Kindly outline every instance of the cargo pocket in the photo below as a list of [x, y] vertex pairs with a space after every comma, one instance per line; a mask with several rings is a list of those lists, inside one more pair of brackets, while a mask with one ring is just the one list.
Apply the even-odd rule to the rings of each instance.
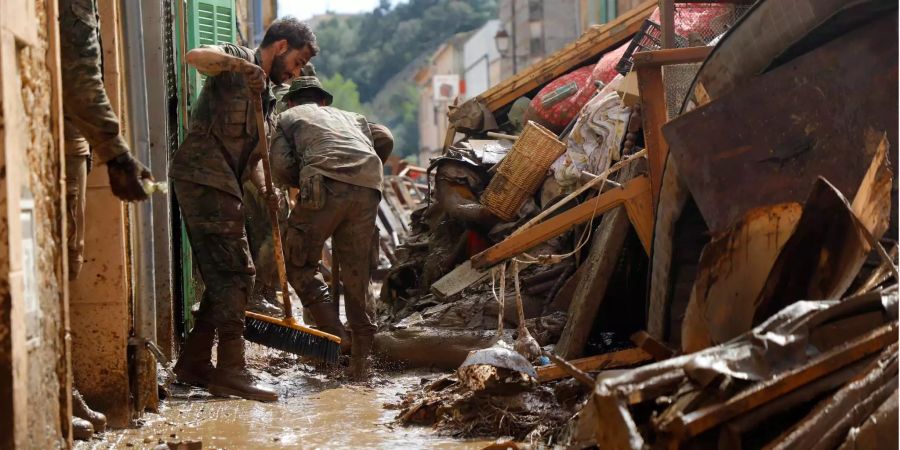
[[223, 116], [222, 131], [223, 136], [233, 138], [238, 138], [243, 136], [247, 133], [248, 121], [248, 100], [231, 100], [225, 102], [225, 106], [222, 111]]
[[253, 265], [245, 233], [223, 233], [221, 234], [209, 234], [207, 237], [207, 249], [209, 256], [217, 271], [240, 273], [252, 275], [256, 273]]
[[[295, 268], [301, 268], [310, 265], [310, 257], [308, 254], [312, 246], [312, 240], [314, 237], [310, 231], [310, 225], [306, 224], [295, 224], [288, 227], [285, 239], [285, 259], [289, 266]], [[318, 259], [312, 263], [318, 262]]]

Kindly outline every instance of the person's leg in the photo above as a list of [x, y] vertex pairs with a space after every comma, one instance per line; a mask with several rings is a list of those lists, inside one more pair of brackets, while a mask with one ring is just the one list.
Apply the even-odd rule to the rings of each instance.
[[[350, 340], [333, 307], [332, 303], [340, 300], [331, 298], [330, 291], [319, 269], [319, 264], [325, 240], [332, 234], [348, 207], [347, 198], [338, 191], [329, 188], [324, 208], [314, 210], [303, 207], [299, 201], [290, 214], [284, 240], [285, 258], [289, 282], [297, 293], [306, 312], [310, 314], [317, 327], [342, 339], [342, 351], [348, 352]], [[337, 182], [326, 181], [330, 187]]]
[[[68, 275], [70, 280], [74, 280], [81, 271], [84, 261], [84, 227], [85, 201], [88, 155], [70, 155], [65, 156], [66, 170], [67, 233], [68, 263]], [[87, 145], [85, 141], [66, 141], [66, 146], [76, 146]]]
[[175, 190], [181, 206], [193, 253], [205, 285], [205, 290], [196, 318], [196, 326], [191, 332], [185, 346], [185, 352], [195, 350], [193, 338], [197, 338], [197, 346], [200, 350], [197, 355], [187, 355], [186, 361], [197, 363], [208, 361], [210, 344], [208, 331], [211, 325], [218, 335], [217, 367], [207, 376], [208, 388], [215, 395], [234, 395], [262, 401], [277, 401], [277, 394], [273, 391], [256, 386], [246, 367], [244, 356], [244, 316], [248, 299], [253, 286], [255, 270], [250, 255], [244, 223], [242, 199], [212, 188], [187, 182], [175, 181]]
[[374, 298], [370, 295], [371, 241], [372, 231], [375, 227], [375, 219], [380, 196], [378, 192], [371, 189], [353, 186], [351, 196], [353, 200], [351, 208], [335, 232], [333, 240], [336, 253], [341, 261], [341, 281], [344, 287], [345, 310], [352, 336], [351, 376], [358, 379], [365, 378], [369, 371], [368, 358], [371, 352], [376, 328]]

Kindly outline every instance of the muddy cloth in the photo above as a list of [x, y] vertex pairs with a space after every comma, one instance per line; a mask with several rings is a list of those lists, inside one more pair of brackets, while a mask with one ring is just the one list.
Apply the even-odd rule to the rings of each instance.
[[206, 287], [195, 319], [213, 324], [216, 328], [221, 342], [227, 337], [241, 336], [244, 328], [244, 315], [248, 299], [254, 282], [255, 270], [250, 254], [245, 225], [244, 206], [241, 198], [207, 185], [175, 180], [174, 190], [180, 206], [195, 260], [199, 267], [202, 278]]
[[374, 334], [376, 328], [374, 299], [368, 295], [371, 263], [369, 239], [375, 226], [375, 221], [380, 195], [379, 191], [326, 178], [324, 182], [326, 195], [324, 207], [320, 209], [308, 209], [299, 200], [289, 216], [285, 239], [285, 248], [288, 278], [305, 308], [327, 300], [329, 290], [319, 269], [319, 264], [325, 240], [332, 235], [335, 254], [341, 263], [341, 279], [344, 289], [344, 300], [349, 327], [355, 336], [366, 336]]
[[318, 174], [331, 179], [381, 192], [383, 179], [383, 167], [380, 159], [374, 149], [373, 138], [366, 118], [361, 115], [331, 107], [323, 107], [309, 103], [290, 108], [279, 115], [271, 151], [273, 175], [280, 182], [299, 187], [299, 180], [308, 178]]
[[66, 139], [65, 144], [66, 153], [65, 160], [65, 170], [67, 234], [69, 280], [74, 280], [79, 274], [84, 262], [85, 201], [86, 189], [86, 181], [88, 169], [89, 148], [86, 140], [82, 139], [72, 140]]
[[[241, 183], [247, 170], [250, 157], [258, 142], [258, 137], [251, 94], [241, 73], [224, 72], [207, 78], [197, 100], [193, 106], [188, 134], [184, 141], [173, 155], [169, 173], [171, 179], [191, 182], [211, 187], [232, 195], [240, 199], [242, 195]], [[259, 64], [259, 53], [248, 48], [229, 44], [214, 47], [229, 55]], [[271, 119], [275, 101], [271, 88], [271, 83], [267, 82], [267, 87], [262, 93], [263, 109], [267, 119]]]
[[[102, 78], [101, 55], [102, 50], [99, 39], [99, 20], [95, 0], [59, 0], [60, 40], [64, 114], [66, 121], [65, 133], [67, 139], [76, 140], [82, 137], [88, 141], [98, 164], [102, 164], [129, 151], [126, 143], [120, 134], [120, 124], [105, 91]], [[79, 151], [87, 154], [88, 148], [78, 147]]]

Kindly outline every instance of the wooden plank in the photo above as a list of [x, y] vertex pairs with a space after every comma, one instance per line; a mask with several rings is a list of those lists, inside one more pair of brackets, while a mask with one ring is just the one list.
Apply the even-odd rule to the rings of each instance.
[[[587, 372], [634, 365], [653, 360], [652, 356], [640, 348], [633, 348], [619, 351], [567, 361], [579, 370]], [[556, 364], [549, 364], [549, 365], [536, 368], [539, 382], [543, 383], [557, 380], [565, 378], [569, 376], [567, 372]]]
[[560, 356], [569, 359], [581, 356], [596, 317], [602, 304], [613, 273], [616, 268], [630, 228], [626, 211], [622, 208], [617, 208], [605, 214], [596, 229], [588, 258], [585, 264], [587, 268], [579, 282], [568, 311], [568, 318], [555, 350]]
[[[539, 62], [511, 77], [466, 103], [481, 102], [491, 111], [496, 111], [528, 93], [572, 70], [596, 59], [600, 55], [629, 38], [639, 30], [644, 20], [649, 17], [657, 5], [656, 0], [648, 0], [605, 25], [591, 27], [577, 40]], [[459, 107], [465, 108], [465, 104]]]
[[877, 352], [898, 340], [898, 324], [894, 322], [883, 326], [843, 346], [818, 356], [803, 366], [786, 372], [746, 390], [722, 403], [705, 407], [677, 418], [665, 426], [663, 430], [683, 439], [697, 435], [737, 416], [763, 405], [807, 384], [838, 370], [845, 366]]
[[645, 331], [642, 330], [635, 333], [630, 336], [630, 340], [633, 342], [640, 348], [652, 356], [654, 360], [661, 361], [671, 358], [676, 353], [672, 349], [668, 347], [654, 338]]
[[669, 150], [668, 144], [663, 136], [662, 127], [669, 120], [668, 115], [661, 67], [665, 65], [692, 63], [703, 61], [711, 52], [712, 47], [690, 47], [688, 48], [659, 50], [655, 51], [639, 52], [634, 55], [634, 69], [637, 74], [641, 100], [644, 136], [648, 152], [652, 190], [652, 207], [655, 212], [659, 199], [659, 194], [662, 184], [662, 176]]
[[476, 268], [486, 268], [526, 251], [547, 240], [560, 235], [575, 226], [586, 222], [595, 216], [610, 210], [630, 199], [634, 198], [647, 192], [650, 188], [650, 182], [646, 176], [640, 176], [626, 182], [622, 189], [612, 189], [534, 226], [527, 230], [509, 237], [503, 241], [472, 257], [472, 265]]
[[657, 66], [649, 65], [642, 67], [635, 67], [638, 79], [641, 100], [644, 138], [648, 153], [648, 160], [652, 198], [652, 206], [654, 211], [658, 204], [664, 166], [669, 150], [661, 130], [662, 125], [668, 121], [664, 87], [661, 69]]
[[653, 228], [654, 224], [652, 195], [649, 190], [645, 193], [635, 197], [625, 202], [624, 205], [629, 219], [637, 234], [646, 253], [650, 256], [651, 250]]
[[432, 284], [430, 289], [433, 294], [440, 298], [445, 298], [453, 295], [478, 282], [485, 279], [491, 273], [487, 270], [478, 270], [473, 268], [471, 260], [468, 260], [461, 264]]

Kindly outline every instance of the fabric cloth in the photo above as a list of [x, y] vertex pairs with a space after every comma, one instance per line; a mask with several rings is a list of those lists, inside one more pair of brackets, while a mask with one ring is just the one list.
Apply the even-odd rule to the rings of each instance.
[[[242, 197], [241, 183], [246, 174], [251, 156], [258, 142], [258, 137], [252, 96], [241, 73], [223, 72], [215, 76], [207, 77], [199, 96], [192, 108], [189, 131], [183, 142], [172, 157], [169, 174], [171, 179], [189, 181], [218, 189], [240, 198]], [[212, 47], [229, 55], [257, 64], [260, 64], [259, 53], [245, 47], [228, 44]], [[264, 112], [268, 121], [274, 112], [275, 102], [271, 84], [267, 82], [267, 88], [261, 93]]]
[[[99, 21], [95, 0], [59, 0], [60, 46], [61, 51], [60, 70], [63, 89], [63, 105], [66, 124], [64, 131], [67, 139], [77, 140], [83, 136], [89, 143], [98, 164], [102, 164], [129, 151], [128, 146], [120, 134], [120, 123], [111, 105], [103, 84], [101, 61], [101, 47], [99, 37]], [[81, 151], [88, 152], [85, 147], [77, 147]]]
[[376, 331], [374, 298], [369, 295], [369, 287], [372, 249], [370, 238], [374, 230], [380, 194], [377, 190], [325, 178], [327, 196], [324, 208], [316, 210], [306, 209], [298, 202], [289, 216], [285, 239], [285, 252], [288, 277], [305, 308], [327, 300], [329, 290], [319, 269], [319, 263], [325, 241], [332, 236], [333, 249], [341, 266], [341, 281], [343, 285], [346, 316], [354, 337], [371, 335]]
[[315, 104], [304, 104], [288, 109], [279, 115], [272, 143], [271, 152], [273, 175], [278, 182], [299, 187], [299, 180], [318, 174], [330, 179], [375, 190], [381, 193], [383, 178], [383, 165], [374, 148], [372, 133], [364, 116], [331, 107], [321, 107]]
[[205, 290], [195, 317], [213, 324], [217, 330], [220, 342], [243, 335], [245, 310], [255, 277], [255, 268], [251, 258], [245, 224], [244, 207], [241, 198], [207, 185], [179, 180], [173, 182], [176, 197], [179, 203], [195, 261], [198, 266], [205, 286]]
[[583, 170], [598, 176], [611, 166], [612, 161], [620, 160], [620, 147], [627, 132], [627, 126], [631, 113], [631, 108], [624, 106], [616, 90], [623, 76], [619, 76], [602, 89], [582, 110], [566, 141], [567, 151], [553, 163], [552, 168], [555, 177], [560, 186], [566, 189], [573, 187], [578, 181]]
[[76, 279], [84, 264], [85, 209], [86, 184], [89, 148], [85, 139], [72, 141], [66, 140], [65, 172], [67, 233], [68, 265], [68, 275], [70, 280]]

